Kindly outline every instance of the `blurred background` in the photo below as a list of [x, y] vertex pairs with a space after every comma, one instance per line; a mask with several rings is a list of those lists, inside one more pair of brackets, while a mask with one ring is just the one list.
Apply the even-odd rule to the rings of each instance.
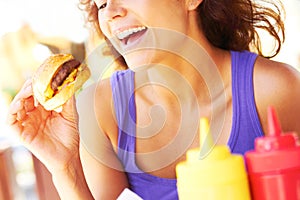
[[[18, 141], [11, 130], [5, 124], [6, 113], [9, 103], [20, 88], [24, 81], [29, 78], [38, 66], [52, 53], [72, 53], [77, 59], [81, 60], [85, 59], [91, 45], [91, 36], [88, 31], [84, 26], [83, 13], [78, 9], [78, 0], [0, 0], [0, 107], [0, 200], [4, 199], [7, 200], [13, 199], [22, 200], [28, 199], [32, 200], [37, 199], [58, 199], [57, 193], [52, 184], [50, 175], [40, 162], [34, 158]], [[300, 0], [282, 0], [286, 7], [286, 41], [280, 54], [273, 59], [285, 62], [293, 66], [299, 70], [300, 68]], [[99, 59], [96, 64], [91, 64], [92, 72], [96, 71], [99, 64]], [[97, 59], [97, 53], [91, 59]], [[270, 42], [267, 39], [263, 41], [267, 44]]]

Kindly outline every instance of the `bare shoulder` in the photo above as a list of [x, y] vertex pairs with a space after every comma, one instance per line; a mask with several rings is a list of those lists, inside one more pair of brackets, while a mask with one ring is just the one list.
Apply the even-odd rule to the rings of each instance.
[[298, 103], [300, 98], [300, 73], [296, 69], [291, 66], [287, 64], [275, 61], [260, 57], [258, 57], [255, 64], [254, 73], [254, 86], [256, 103], [262, 124], [266, 133], [267, 115], [267, 107], [270, 106], [276, 107], [275, 108], [282, 124], [282, 128], [288, 131], [296, 131], [300, 133], [300, 126], [297, 122], [300, 118], [300, 104]]
[[[112, 96], [112, 92], [111, 87], [110, 80], [111, 79], [107, 78], [93, 84], [88, 87], [82, 91], [78, 97], [78, 101], [77, 106], [78, 104], [78, 110], [85, 110], [85, 111], [79, 112], [79, 117], [84, 118], [91, 121], [91, 114], [93, 114], [98, 125], [101, 130], [113, 143], [117, 141], [117, 132], [114, 114], [114, 110]], [[90, 115], [85, 114], [86, 110], [90, 110]], [[80, 109], [79, 107], [83, 107]]]

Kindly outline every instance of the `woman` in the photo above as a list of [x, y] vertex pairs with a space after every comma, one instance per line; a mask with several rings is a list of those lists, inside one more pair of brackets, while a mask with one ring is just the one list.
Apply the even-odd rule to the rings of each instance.
[[[114, 73], [111, 78], [100, 81], [84, 90], [77, 99], [77, 109], [74, 97], [66, 103], [61, 113], [45, 111], [39, 104], [34, 102], [30, 81], [26, 82], [11, 104], [8, 121], [18, 132], [26, 147], [36, 155], [48, 168], [62, 199], [115, 199], [125, 188], [129, 188], [145, 199], [177, 199], [175, 166], [181, 161], [185, 160], [185, 151], [199, 145], [197, 132], [199, 117], [206, 117], [210, 119], [213, 133], [218, 144], [227, 144], [233, 152], [242, 154], [253, 148], [254, 139], [267, 133], [266, 111], [269, 105], [274, 106], [279, 116], [283, 130], [300, 132], [300, 125], [296, 121], [300, 116], [300, 106], [297, 101], [300, 97], [300, 75], [296, 70], [285, 64], [269, 60], [262, 55], [259, 39], [256, 31], [257, 27], [264, 29], [278, 42], [273, 56], [279, 52], [284, 32], [279, 12], [280, 4], [243, 0], [226, 1], [210, 0], [141, 0], [137, 1], [127, 0], [120, 1], [109, 0], [86, 1], [82, 2], [89, 14], [89, 18], [98, 30], [120, 54], [115, 56], [129, 69]], [[258, 54], [249, 53], [250, 48]]]

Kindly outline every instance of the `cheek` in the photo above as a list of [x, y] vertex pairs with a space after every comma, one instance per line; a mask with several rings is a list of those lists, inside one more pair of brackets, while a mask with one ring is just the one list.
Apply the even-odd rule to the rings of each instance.
[[103, 22], [105, 21], [101, 19], [101, 16], [98, 16], [98, 20], [100, 29], [104, 35], [105, 36], [108, 38], [112, 36], [111, 35], [109, 29], [109, 28], [106, 22]]

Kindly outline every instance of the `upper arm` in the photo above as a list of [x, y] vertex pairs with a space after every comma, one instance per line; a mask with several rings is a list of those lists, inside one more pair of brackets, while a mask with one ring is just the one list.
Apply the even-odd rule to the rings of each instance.
[[125, 174], [122, 170], [122, 166], [114, 150], [112, 142], [112, 138], [115, 138], [117, 134], [117, 129], [113, 117], [113, 112], [110, 106], [111, 101], [110, 86], [108, 88], [107, 82], [103, 84], [95, 84], [86, 89], [81, 92], [77, 99], [77, 106], [79, 115], [80, 151], [81, 160], [86, 180], [95, 199], [115, 199], [125, 187], [128, 187], [127, 179]]
[[300, 73], [294, 68], [285, 64], [261, 58], [259, 58], [256, 63], [254, 74], [254, 79], [255, 97], [259, 114], [262, 124], [265, 133], [268, 134], [267, 125], [267, 107], [272, 106], [275, 108], [279, 121], [284, 132], [294, 131], [300, 134], [300, 106], [299, 102], [300, 98]]
[[[81, 143], [80, 149], [80, 153], [84, 174], [86, 178], [87, 183], [95, 199], [106, 200], [117, 199], [117, 198], [125, 188], [128, 188], [127, 178], [123, 171], [116, 169], [120, 163], [117, 158], [113, 155], [107, 152], [107, 156], [110, 156], [110, 160], [109, 163], [100, 160], [88, 151], [86, 146]], [[111, 162], [113, 164], [110, 166]]]

